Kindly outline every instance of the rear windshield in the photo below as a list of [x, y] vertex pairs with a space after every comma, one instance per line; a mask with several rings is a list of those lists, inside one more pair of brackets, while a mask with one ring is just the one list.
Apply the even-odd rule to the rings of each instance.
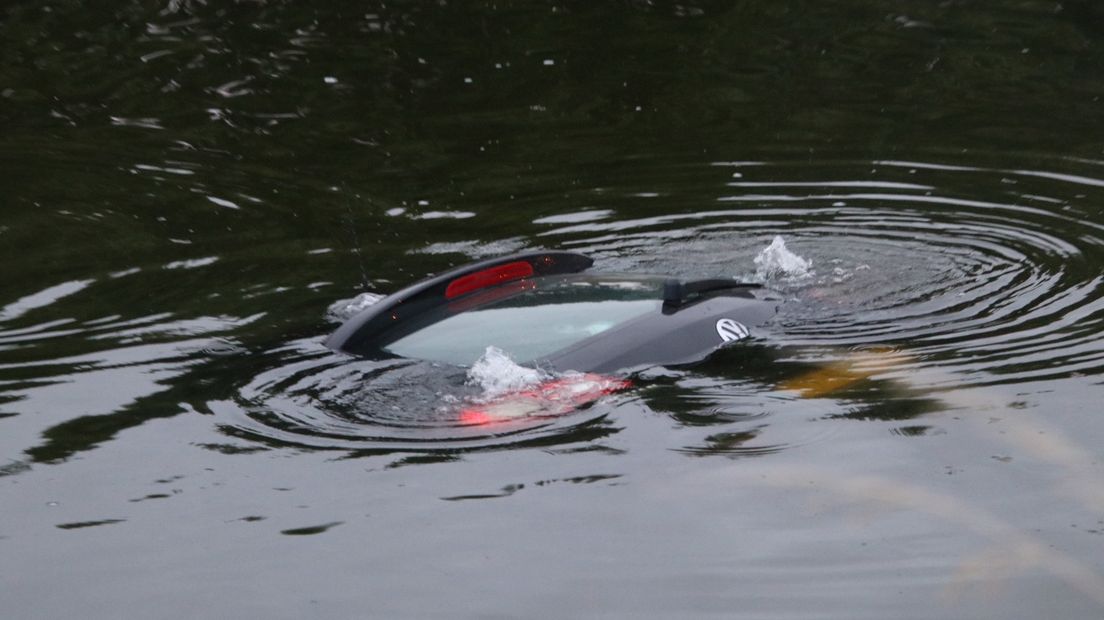
[[384, 349], [399, 356], [439, 361], [464, 366], [473, 364], [490, 345], [509, 353], [519, 363], [535, 361], [647, 313], [657, 311], [661, 305], [662, 280], [654, 278], [561, 276], [533, 280], [535, 288], [455, 314], [446, 307], [432, 311], [434, 322], [387, 345]]

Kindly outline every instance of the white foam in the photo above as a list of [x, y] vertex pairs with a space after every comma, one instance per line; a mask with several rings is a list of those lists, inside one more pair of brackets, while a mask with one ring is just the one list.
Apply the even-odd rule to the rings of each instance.
[[754, 260], [757, 270], [757, 276], [765, 280], [777, 278], [798, 279], [809, 277], [811, 273], [812, 262], [790, 251], [781, 236], [775, 236], [771, 244], [757, 255]]
[[539, 370], [518, 365], [507, 353], [493, 346], [488, 346], [483, 354], [472, 366], [468, 372], [468, 383], [481, 389], [480, 400], [495, 398], [502, 395], [520, 391], [533, 387], [553, 376]]
[[337, 321], [343, 321], [347, 320], [383, 299], [385, 296], [381, 294], [367, 292], [359, 295], [351, 299], [340, 300], [330, 305], [326, 314], [327, 318]]

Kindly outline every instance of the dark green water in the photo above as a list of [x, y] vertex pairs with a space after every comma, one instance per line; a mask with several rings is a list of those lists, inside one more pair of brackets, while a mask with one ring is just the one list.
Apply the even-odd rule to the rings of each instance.
[[[0, 598], [8, 618], [378, 617], [1090, 618], [1104, 617], [1104, 423], [1100, 416], [1104, 358], [1104, 9], [1089, 1], [593, 2], [322, 2], [179, 0], [103, 3], [11, 1], [0, 9]], [[461, 371], [341, 358], [320, 345], [337, 324], [327, 309], [364, 291], [385, 293], [457, 263], [522, 249], [555, 248], [590, 253], [601, 269], [698, 277], [747, 276], [775, 234], [814, 266], [811, 277], [770, 280], [787, 299], [777, 320], [749, 346], [728, 349], [696, 368], [652, 368], [634, 377], [636, 387], [576, 412], [499, 432], [457, 425], [442, 406], [474, 394]], [[826, 372], [871, 349], [891, 361], [831, 390], [794, 389], [793, 378]]]

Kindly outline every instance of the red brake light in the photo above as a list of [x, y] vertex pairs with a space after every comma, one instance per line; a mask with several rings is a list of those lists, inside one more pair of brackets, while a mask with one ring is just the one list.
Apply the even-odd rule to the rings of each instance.
[[451, 299], [487, 287], [527, 277], [534, 274], [533, 266], [528, 261], [517, 261], [493, 267], [460, 277], [450, 282], [446, 289], [445, 294], [446, 299]]

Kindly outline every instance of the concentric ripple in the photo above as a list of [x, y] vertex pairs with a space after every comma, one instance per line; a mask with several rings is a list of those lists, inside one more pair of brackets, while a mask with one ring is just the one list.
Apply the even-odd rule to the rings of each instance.
[[317, 340], [295, 342], [272, 354], [276, 359], [272, 366], [256, 375], [232, 400], [208, 403], [208, 407], [220, 418], [221, 428], [228, 434], [271, 444], [371, 452], [475, 450], [529, 444], [544, 445], [597, 438], [611, 432], [604, 419], [618, 400], [609, 398], [571, 416], [537, 416], [488, 424], [470, 424], [461, 416], [465, 405], [480, 396], [478, 388], [467, 385], [465, 370], [426, 362], [403, 360], [358, 360], [326, 350]]
[[[755, 256], [781, 235], [788, 249], [811, 262], [810, 273], [767, 281], [786, 298], [774, 323], [744, 352], [728, 350], [681, 383], [699, 387], [671, 389], [645, 375], [636, 377], [636, 389], [567, 415], [527, 418], [499, 425], [466, 425], [459, 412], [478, 390], [467, 385], [464, 370], [420, 362], [355, 360], [330, 353], [314, 338], [268, 352], [269, 362], [233, 399], [208, 404], [227, 433], [264, 443], [370, 452], [470, 450], [586, 441], [618, 432], [625, 418], [610, 415], [626, 404], [666, 414], [686, 455], [760, 456], [822, 438], [825, 433], [774, 415], [778, 409], [801, 412], [797, 419], [836, 417], [898, 419], [932, 409], [934, 401], [916, 388], [948, 388], [1051, 379], [1104, 370], [1102, 271], [1104, 235], [1098, 204], [1104, 203], [1104, 182], [1090, 176], [897, 161], [816, 165], [729, 161], [701, 167], [679, 182], [694, 189], [685, 196], [625, 206], [598, 204], [579, 215], [541, 216], [533, 239], [521, 246], [575, 249], [598, 257], [598, 269], [674, 274], [684, 277], [756, 277]], [[881, 394], [839, 406], [801, 403], [791, 375], [809, 375], [842, 359], [873, 359], [873, 367], [853, 374], [884, 382]], [[616, 200], [645, 192], [626, 187]], [[893, 378], [907, 378], [910, 388], [893, 387]], [[1066, 162], [1067, 166], [1095, 168], [1096, 162]], [[893, 351], [889, 364], [871, 352]], [[702, 198], [702, 186], [714, 188], [710, 197]]]
[[[1102, 276], [1104, 229], [1099, 217], [1104, 181], [1088, 176], [1033, 170], [1006, 170], [899, 161], [816, 166], [737, 162], [715, 164], [716, 172], [731, 177], [715, 198], [713, 208], [562, 227], [543, 234], [566, 245], [603, 256], [610, 266], [675, 271], [681, 275], [751, 275], [753, 256], [780, 234], [791, 250], [813, 262], [813, 277], [771, 282], [788, 296], [771, 337], [780, 345], [815, 348], [824, 356], [862, 345], [889, 344], [906, 349], [914, 360], [905, 370], [925, 369], [931, 382], [963, 385], [1054, 378], [1104, 370]], [[1083, 168], [1100, 166], [1095, 162], [1078, 162]]]

